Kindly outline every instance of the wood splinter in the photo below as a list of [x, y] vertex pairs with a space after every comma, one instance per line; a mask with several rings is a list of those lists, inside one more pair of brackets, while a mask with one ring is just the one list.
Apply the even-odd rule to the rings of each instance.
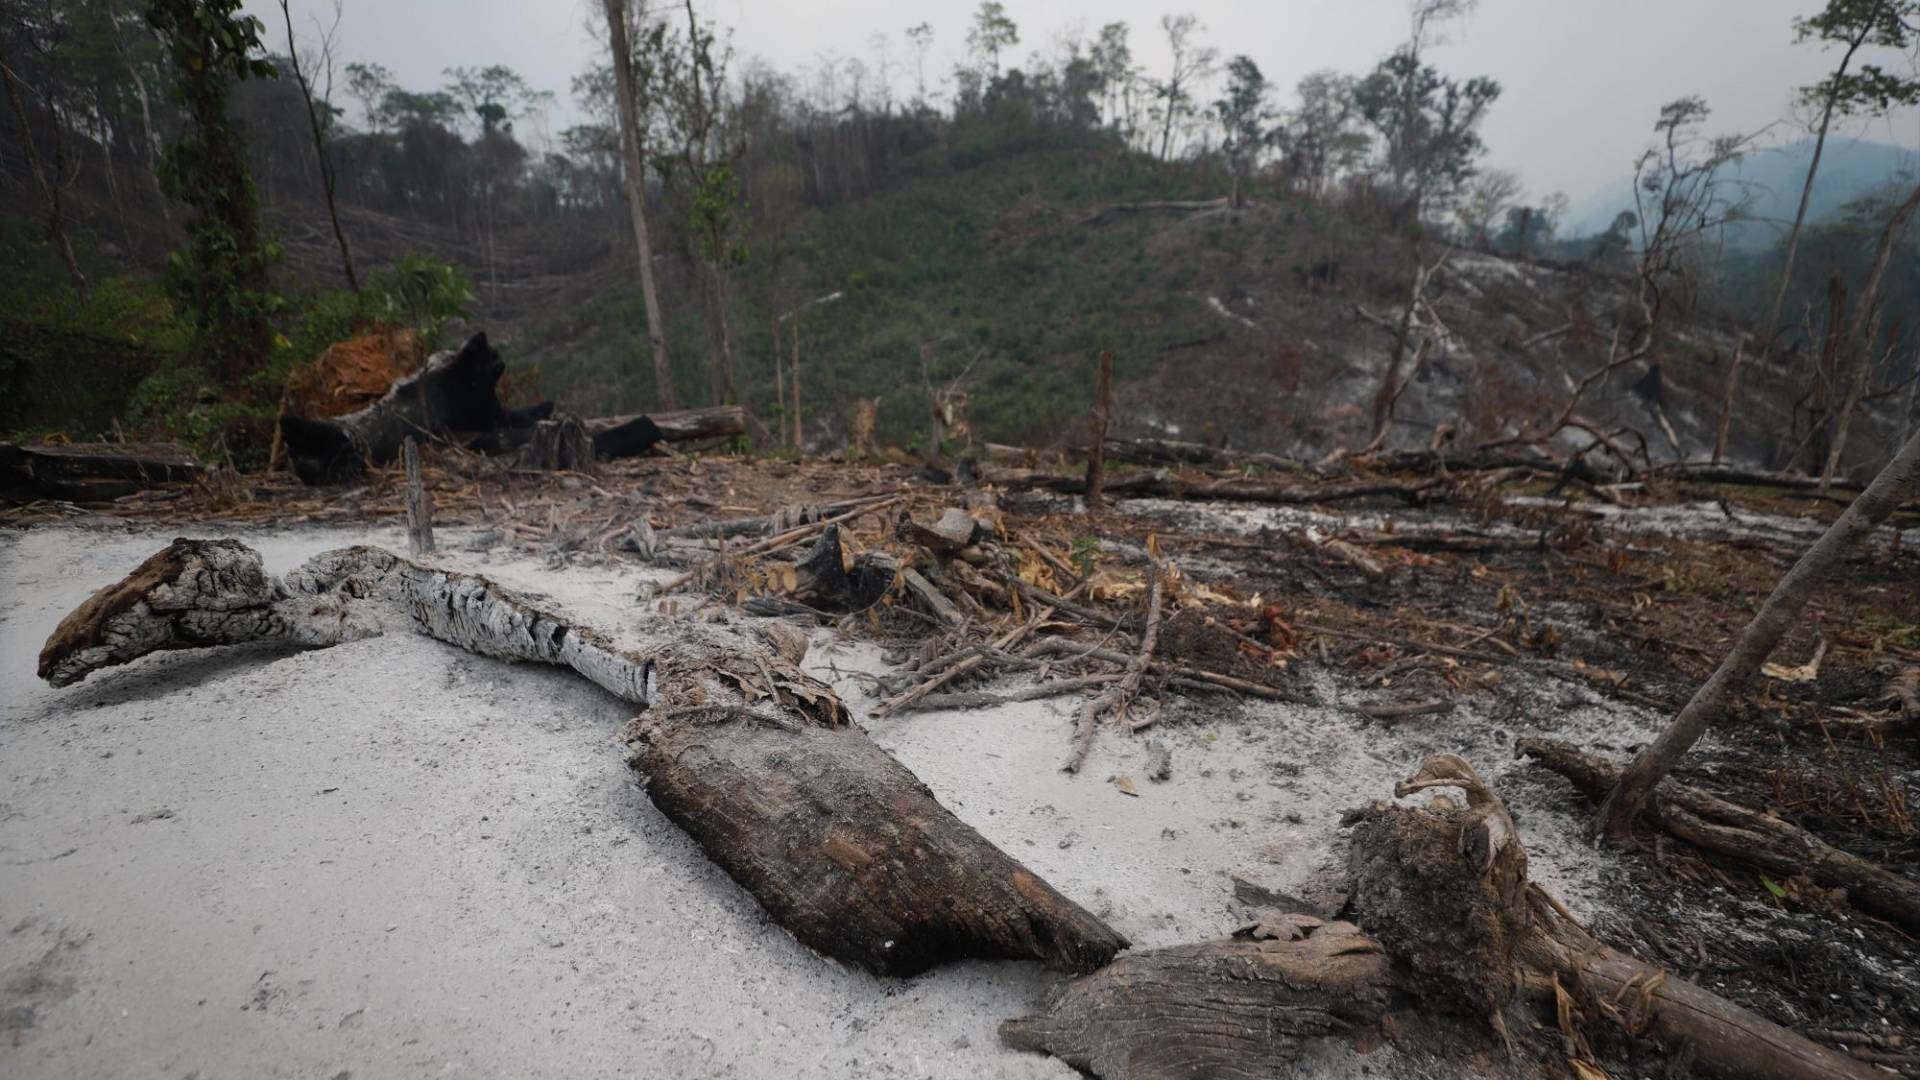
[[60, 622], [39, 657], [39, 675], [56, 686], [71, 685], [95, 671], [161, 651], [279, 639], [322, 647], [408, 629], [484, 656], [565, 666], [644, 711], [630, 726], [629, 740], [654, 802], [804, 945], [877, 974], [906, 975], [961, 958], [1028, 959], [1075, 971], [1096, 969], [1128, 945], [1127, 940], [982, 837], [940, 804], [919, 780], [867, 739], [829, 687], [802, 671], [790, 636], [743, 621], [710, 622], [667, 617], [637, 618], [618, 642], [476, 575], [427, 566], [377, 548], [356, 547], [323, 553], [280, 579], [266, 574], [259, 553], [236, 541], [181, 539], [147, 560], [124, 580], [101, 590]]

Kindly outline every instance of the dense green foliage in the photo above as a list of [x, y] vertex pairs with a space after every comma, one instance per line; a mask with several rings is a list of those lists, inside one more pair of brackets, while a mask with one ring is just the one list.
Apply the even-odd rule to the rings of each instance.
[[265, 364], [273, 348], [272, 318], [281, 301], [271, 288], [267, 271], [274, 252], [262, 229], [258, 199], [245, 149], [228, 113], [232, 81], [275, 77], [275, 67], [259, 56], [261, 21], [240, 12], [240, 0], [151, 0], [147, 17], [165, 47], [173, 67], [173, 93], [183, 106], [189, 124], [169, 147], [161, 177], [168, 192], [191, 209], [188, 246], [173, 258], [167, 282], [181, 313], [195, 325], [195, 351], [230, 387]]
[[[927, 377], [942, 388], [964, 372], [977, 435], [991, 440], [1040, 436], [1085, 411], [1090, 385], [1087, 364], [1099, 349], [1112, 348], [1121, 373], [1137, 372], [1166, 344], [1211, 333], [1203, 310], [1175, 291], [1182, 268], [1162, 263], [1148, 247], [1157, 223], [1144, 219], [1087, 229], [1080, 221], [1100, 209], [1132, 201], [1210, 197], [1218, 192], [1205, 178], [1096, 145], [1028, 150], [1016, 128], [1001, 143], [985, 128], [959, 134], [951, 150], [931, 150], [907, 162], [909, 177], [879, 196], [809, 215], [793, 229], [783, 266], [751, 265], [742, 279], [735, 321], [743, 354], [754, 358], [743, 373], [748, 401], [770, 415], [775, 403], [772, 326], [778, 315], [838, 290], [845, 297], [797, 316], [803, 382], [802, 407], [810, 415], [830, 413], [855, 398], [878, 397], [881, 437], [906, 445], [925, 431]], [[615, 411], [652, 405], [649, 385], [631, 359], [644, 350], [645, 324], [638, 297], [618, 293], [533, 331], [533, 336], [581, 340], [542, 368], [549, 384]], [[700, 328], [690, 313], [669, 327], [677, 355], [699, 355]], [[697, 372], [682, 368], [682, 391], [698, 394]], [[785, 356], [793, 347], [791, 322], [779, 346]], [[921, 371], [924, 345], [931, 370]]]

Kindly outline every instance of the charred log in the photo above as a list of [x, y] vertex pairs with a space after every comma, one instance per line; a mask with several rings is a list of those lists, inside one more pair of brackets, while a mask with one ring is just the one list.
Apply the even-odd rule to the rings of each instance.
[[640, 456], [665, 440], [665, 434], [650, 416], [640, 416], [627, 419], [613, 426], [592, 430], [593, 420], [589, 424], [592, 451], [597, 459], [609, 460]]
[[795, 635], [748, 625], [658, 617], [629, 627], [623, 645], [479, 577], [422, 564], [379, 549], [359, 547], [323, 553], [278, 581], [266, 574], [257, 553], [235, 541], [178, 540], [116, 585], [103, 589], [60, 624], [40, 656], [41, 676], [60, 686], [155, 651], [273, 639], [323, 646], [391, 631], [416, 631], [484, 656], [565, 666], [647, 712], [632, 725], [635, 759], [660, 807], [802, 942], [830, 956], [885, 974], [908, 974], [948, 960], [970, 957], [1035, 959], [1076, 971], [1098, 967], [1127, 945], [1124, 939], [946, 811], [920, 782], [855, 728], [832, 690], [801, 670]]
[[641, 416], [622, 416], [591, 419], [585, 422], [594, 438], [596, 453], [603, 458], [618, 458], [641, 455], [658, 442], [684, 443], [735, 438], [746, 433], [746, 415], [743, 406], [731, 405], [703, 409], [670, 411]]
[[506, 366], [483, 332], [476, 334], [457, 351], [435, 354], [419, 372], [396, 381], [384, 397], [359, 411], [329, 420], [290, 416], [281, 419], [281, 432], [297, 475], [308, 485], [345, 483], [361, 475], [368, 465], [388, 465], [397, 459], [406, 436], [442, 440], [496, 431], [508, 427], [508, 414], [497, 398], [496, 386]]
[[[1204, 499], [1292, 505], [1314, 504], [1390, 495], [1416, 505], [1443, 497], [1446, 480], [1439, 477], [1413, 481], [1366, 479], [1337, 484], [1306, 485], [1237, 479], [1186, 478], [1163, 472], [1152, 472], [1104, 482], [1106, 494], [1183, 499]], [[981, 480], [1013, 488], [1036, 488], [1071, 494], [1082, 494], [1087, 490], [1084, 476], [1051, 475], [1030, 470], [987, 470]]]
[[[1377, 804], [1348, 816], [1353, 829], [1348, 865], [1350, 923], [1276, 911], [1234, 939], [1134, 954], [1068, 986], [1045, 1014], [1004, 1023], [1002, 1039], [1017, 1048], [1045, 1051], [1107, 1080], [1274, 1076], [1313, 1037], [1363, 1037], [1378, 1029], [1416, 1053], [1482, 1054], [1489, 1029], [1502, 1040], [1518, 1074], [1606, 1075], [1597, 1062], [1651, 1040], [1706, 1074], [1764, 1080], [1866, 1079], [1876, 1072], [1700, 988], [1599, 943], [1526, 876], [1526, 856], [1504, 804], [1460, 758], [1438, 754], [1395, 790], [1402, 797], [1432, 786], [1461, 789], [1465, 807], [1444, 796], [1426, 808]], [[1385, 1023], [1389, 1008], [1416, 1010], [1428, 1029], [1413, 1037], [1404, 1015]], [[1535, 1029], [1555, 1032], [1549, 1041], [1530, 1035]]]
[[956, 819], [913, 774], [889, 757], [856, 728], [778, 722], [737, 707], [718, 705], [643, 714], [630, 728], [634, 767], [645, 774], [650, 798], [799, 940], [824, 953], [883, 975], [909, 975], [950, 960], [971, 957], [1038, 960], [1074, 971], [1097, 969], [1127, 945], [1126, 940]]
[[[1863, 911], [1920, 930], [1920, 882], [1833, 847], [1804, 830], [1774, 816], [1744, 807], [1684, 784], [1668, 781], [1655, 788], [1648, 815], [1658, 827], [1696, 847], [1744, 862], [1785, 879], [1804, 874], [1825, 887], [1845, 889], [1849, 902]], [[1624, 770], [1618, 765], [1558, 741], [1529, 739], [1520, 742], [1519, 751], [1572, 782], [1584, 795], [1596, 800], [1606, 797]]]
[[74, 501], [105, 501], [164, 483], [188, 482], [200, 476], [205, 468], [189, 450], [176, 444], [83, 443], [58, 445], [19, 445], [0, 442], [0, 496], [19, 499], [50, 498]]
[[1281, 915], [1238, 932], [1234, 938], [1127, 955], [1091, 976], [1074, 981], [1044, 1014], [1007, 1021], [1000, 1028], [1002, 1040], [1013, 1048], [1047, 1053], [1105, 1080], [1152, 1080], [1176, 1077], [1249, 1077], [1278, 1075], [1311, 1038], [1355, 1038], [1373, 1030], [1387, 1010], [1394, 987], [1391, 961], [1382, 948], [1350, 923]]

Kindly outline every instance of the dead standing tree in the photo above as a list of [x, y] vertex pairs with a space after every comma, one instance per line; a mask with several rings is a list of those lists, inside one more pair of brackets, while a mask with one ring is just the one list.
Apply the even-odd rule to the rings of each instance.
[[1103, 350], [1098, 357], [1094, 400], [1090, 411], [1088, 460], [1086, 486], [1086, 505], [1089, 510], [1096, 511], [1104, 507], [1104, 454], [1112, 407], [1112, 356], [1110, 351]]
[[1665, 104], [1654, 127], [1660, 142], [1643, 153], [1636, 163], [1634, 192], [1640, 233], [1639, 253], [1635, 263], [1636, 297], [1642, 322], [1629, 337], [1629, 355], [1650, 360], [1648, 406], [1678, 457], [1685, 453], [1666, 415], [1658, 389], [1659, 355], [1664, 318], [1678, 295], [1693, 287], [1695, 263], [1704, 244], [1744, 211], [1744, 201], [1722, 173], [1741, 159], [1753, 135], [1727, 135], [1701, 140], [1699, 129], [1711, 112], [1703, 98], [1687, 97]]
[[1517, 435], [1481, 444], [1482, 450], [1527, 443], [1544, 446], [1569, 428], [1586, 432], [1632, 475], [1636, 467], [1617, 441], [1628, 429], [1607, 430], [1609, 424], [1580, 414], [1587, 393], [1622, 369], [1644, 360], [1649, 362], [1647, 403], [1649, 411], [1668, 438], [1676, 455], [1684, 454], [1658, 395], [1659, 349], [1665, 316], [1678, 295], [1692, 286], [1694, 261], [1703, 243], [1742, 212], [1742, 201], [1731, 194], [1722, 171], [1737, 162], [1754, 136], [1722, 136], [1702, 141], [1697, 132], [1710, 111], [1702, 98], [1688, 97], [1664, 105], [1654, 128], [1660, 141], [1636, 159], [1634, 184], [1639, 245], [1634, 267], [1636, 320], [1623, 313], [1615, 322], [1605, 360], [1579, 382], [1555, 419], [1543, 428], [1526, 427]]
[[[1417, 377], [1436, 341], [1447, 334], [1444, 326], [1424, 296], [1432, 279], [1444, 266], [1452, 252], [1449, 247], [1431, 267], [1416, 261], [1416, 273], [1409, 301], [1396, 326], [1393, 350], [1382, 373], [1381, 383], [1375, 395], [1368, 451], [1375, 451], [1383, 447], [1391, 429], [1395, 408], [1406, 389]], [[1416, 332], [1421, 330], [1419, 310], [1426, 307], [1431, 325], [1422, 332], [1411, 366], [1402, 374], [1406, 351]]]
[[[340, 224], [336, 201], [336, 175], [328, 149], [324, 126], [315, 103], [316, 97], [312, 73], [303, 68], [291, 18], [289, 0], [279, 0], [286, 34], [289, 66], [302, 95], [333, 235], [340, 252], [344, 274], [351, 292], [359, 292], [359, 287], [349, 244]], [[318, 100], [330, 116], [334, 115], [331, 99], [333, 71], [333, 41], [341, 15], [340, 3], [335, 0], [333, 25], [320, 33], [317, 71], [326, 81]]]
[[1838, 340], [1839, 366], [1834, 374], [1846, 389], [1841, 405], [1832, 418], [1833, 432], [1820, 476], [1822, 494], [1830, 488], [1848, 440], [1853, 415], [1863, 396], [1870, 376], [1876, 343], [1882, 285], [1895, 247], [1906, 227], [1920, 206], [1920, 184], [1916, 186], [1905, 201], [1895, 208], [1884, 228], [1862, 292], [1844, 332]]
[[659, 407], [670, 410], [676, 407], [672, 373], [655, 275], [652, 249], [645, 212], [646, 193], [645, 172], [638, 93], [626, 20], [626, 0], [604, 0], [611, 57], [616, 81], [627, 193], [637, 252]]

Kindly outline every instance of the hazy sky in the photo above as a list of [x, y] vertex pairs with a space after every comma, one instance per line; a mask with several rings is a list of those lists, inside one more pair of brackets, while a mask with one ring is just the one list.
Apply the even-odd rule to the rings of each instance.
[[[1820, 0], [1484, 0], [1475, 15], [1449, 29], [1449, 40], [1429, 56], [1452, 76], [1490, 75], [1505, 88], [1483, 128], [1490, 164], [1518, 171], [1535, 197], [1562, 190], [1576, 201], [1629, 172], [1662, 102], [1699, 93], [1714, 107], [1710, 131], [1747, 131], [1775, 124], [1779, 142], [1798, 134], [1791, 115], [1792, 87], [1818, 80], [1835, 59], [1812, 44], [1794, 46], [1790, 19], [1820, 8]], [[1283, 88], [1317, 68], [1363, 73], [1408, 35], [1406, 0], [1005, 0], [1022, 37], [1016, 55], [1050, 50], [1062, 32], [1122, 19], [1132, 25], [1135, 60], [1156, 71], [1166, 57], [1158, 19], [1170, 10], [1195, 12], [1223, 57], [1244, 52]], [[446, 66], [506, 63], [562, 101], [553, 122], [562, 127], [576, 117], [567, 101], [570, 77], [596, 57], [596, 45], [585, 28], [589, 0], [345, 0], [335, 48], [342, 58], [382, 62], [411, 88], [436, 87]], [[854, 57], [877, 71], [876, 34], [887, 33], [898, 86], [910, 87], [912, 55], [903, 31], [924, 20], [936, 30], [928, 65], [930, 80], [960, 59], [973, 2], [922, 0], [694, 0], [702, 15], [733, 27], [737, 51], [793, 73], [817, 64], [823, 56]], [[1920, 150], [1920, 112], [1912, 111], [1853, 131], [1866, 137]], [[309, 34], [315, 13], [330, 17], [334, 0], [293, 0], [297, 32]], [[248, 0], [248, 8], [267, 21], [273, 48], [285, 48], [279, 11], [268, 2]]]

